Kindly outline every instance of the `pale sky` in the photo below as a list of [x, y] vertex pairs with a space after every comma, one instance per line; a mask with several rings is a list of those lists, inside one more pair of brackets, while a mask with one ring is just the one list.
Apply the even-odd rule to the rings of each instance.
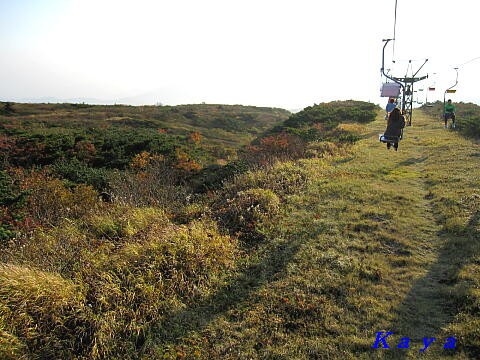
[[[381, 78], [382, 39], [393, 37], [395, 0], [168, 0], [0, 0], [0, 101], [49, 98], [66, 99], [86, 98], [130, 103], [134, 105], [160, 102], [169, 105], [195, 103], [238, 104], [298, 109], [321, 102], [350, 99], [370, 101], [384, 105], [387, 99], [380, 97]], [[428, 93], [428, 100], [443, 99], [444, 90], [455, 83], [456, 73], [453, 67], [459, 67], [457, 93], [448, 96], [455, 102], [459, 101], [480, 103], [480, 93], [477, 82], [480, 78], [480, 51], [478, 36], [478, 18], [480, 2], [476, 0], [398, 0], [396, 40], [387, 46], [385, 65], [392, 75], [399, 77], [407, 74], [409, 59], [415, 72], [427, 57], [428, 62], [417, 76], [429, 74], [429, 79], [416, 83], [416, 89], [435, 86], [436, 91]], [[425, 90], [419, 100], [425, 100]]]

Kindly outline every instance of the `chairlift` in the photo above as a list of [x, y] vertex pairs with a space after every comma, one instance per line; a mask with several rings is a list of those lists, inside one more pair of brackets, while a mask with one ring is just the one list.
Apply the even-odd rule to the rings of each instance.
[[397, 98], [400, 94], [401, 88], [400, 84], [391, 82], [387, 82], [387, 83], [382, 84], [381, 91], [381, 97]]
[[397, 143], [401, 141], [403, 137], [403, 130], [402, 128], [400, 136], [386, 136], [383, 134], [379, 134], [379, 141], [383, 143]]

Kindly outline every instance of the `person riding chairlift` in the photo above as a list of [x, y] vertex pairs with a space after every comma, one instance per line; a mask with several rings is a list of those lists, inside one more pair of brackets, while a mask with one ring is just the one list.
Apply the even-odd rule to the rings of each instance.
[[390, 98], [389, 101], [386, 106], [386, 111], [385, 120], [388, 120], [388, 118], [393, 109], [396, 107], [395, 100], [394, 98]]
[[398, 149], [398, 142], [402, 136], [402, 130], [405, 126], [405, 120], [399, 109], [395, 107], [390, 113], [388, 120], [386, 129], [383, 136], [387, 143], [387, 149], [391, 149], [392, 144], [396, 152]]
[[451, 100], [450, 98], [446, 104], [445, 103], [444, 114], [444, 120], [445, 124], [444, 127], [447, 128], [448, 128], [447, 121], [448, 123], [448, 119], [452, 119], [452, 126], [453, 130], [455, 127], [455, 114], [456, 108], [455, 110], [455, 105], [453, 105]]

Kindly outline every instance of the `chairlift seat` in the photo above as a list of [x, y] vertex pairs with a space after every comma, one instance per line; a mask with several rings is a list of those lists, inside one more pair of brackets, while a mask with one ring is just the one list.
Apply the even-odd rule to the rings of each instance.
[[396, 143], [400, 142], [403, 136], [403, 134], [402, 134], [399, 136], [386, 136], [383, 134], [379, 134], [379, 141], [383, 143]]

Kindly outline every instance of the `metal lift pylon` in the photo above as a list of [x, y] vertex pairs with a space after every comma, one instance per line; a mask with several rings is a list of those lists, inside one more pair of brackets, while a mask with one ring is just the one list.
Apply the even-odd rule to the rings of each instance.
[[385, 73], [385, 68], [384, 64], [385, 52], [386, 45], [393, 39], [384, 39], [385, 45], [383, 46], [382, 57], [382, 67], [381, 69], [382, 73], [386, 78], [391, 80], [400, 85], [401, 89], [401, 109], [402, 113], [405, 117], [406, 125], [411, 127], [412, 121], [413, 99], [414, 90], [413, 92], [414, 83], [428, 78], [428, 75], [421, 77], [415, 77], [422, 68], [428, 60], [427, 58], [425, 61], [415, 73], [410, 77], [398, 77], [390, 76]]

